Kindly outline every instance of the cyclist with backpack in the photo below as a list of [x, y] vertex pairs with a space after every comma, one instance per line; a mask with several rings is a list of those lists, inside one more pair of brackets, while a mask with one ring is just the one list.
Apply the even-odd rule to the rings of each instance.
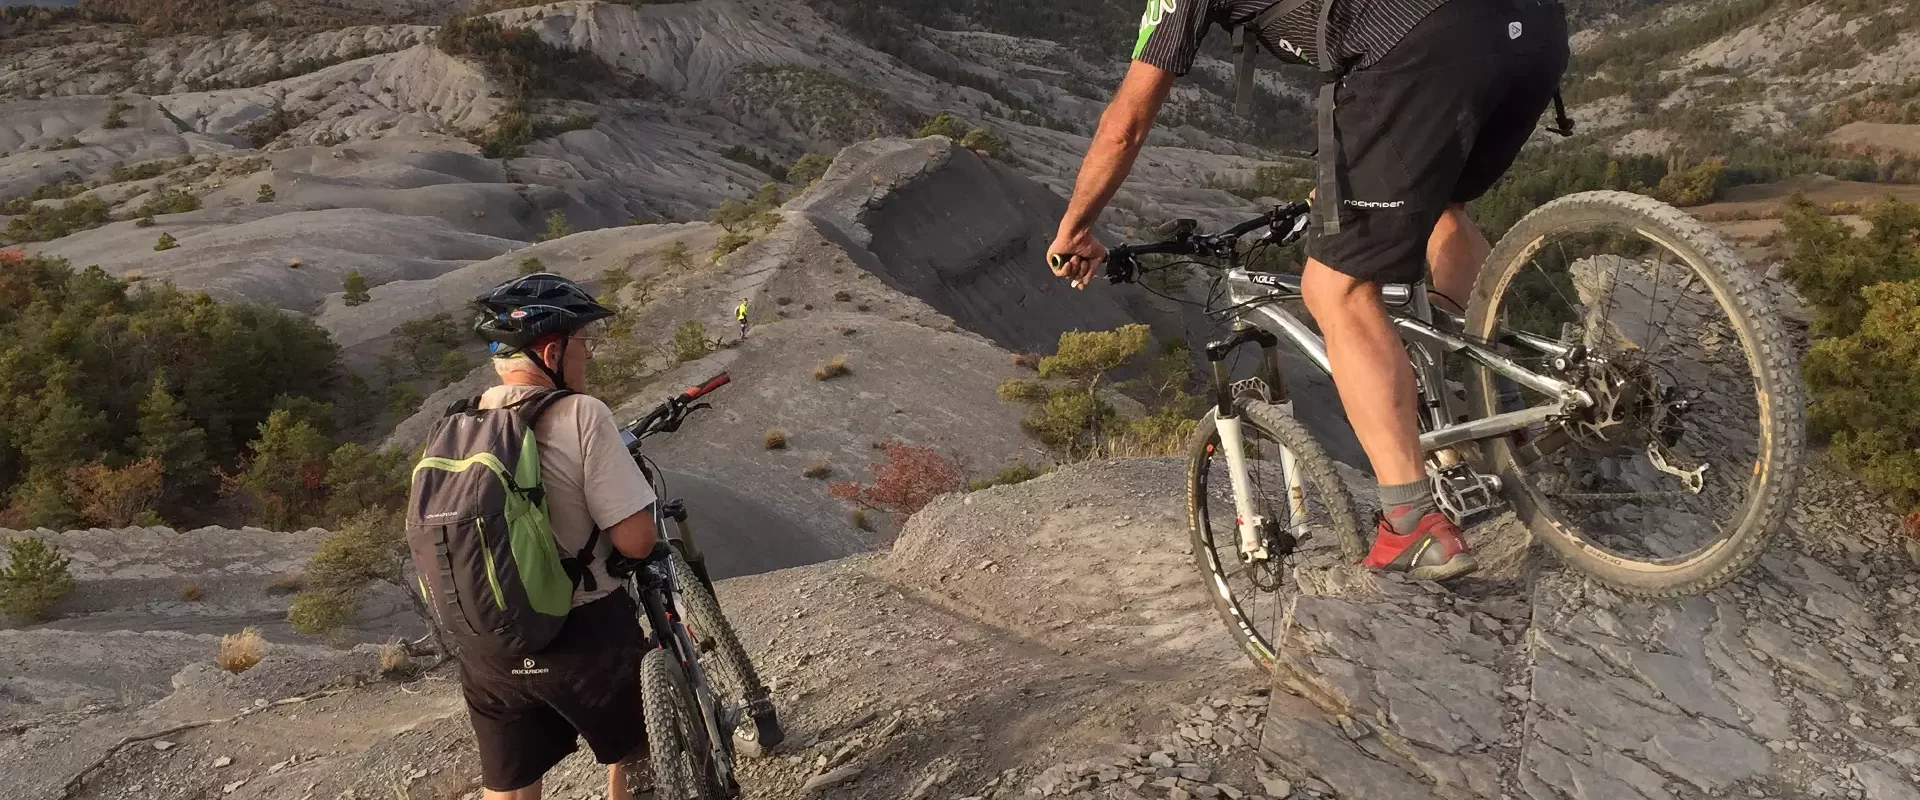
[[1129, 70], [1099, 122], [1048, 258], [1055, 274], [1083, 289], [1106, 258], [1106, 249], [1093, 236], [1093, 225], [1129, 172], [1175, 79], [1193, 67], [1205, 34], [1214, 24], [1232, 29], [1236, 40], [1236, 107], [1244, 115], [1252, 95], [1255, 42], [1284, 59], [1314, 65], [1322, 72], [1317, 124], [1319, 172], [1302, 287], [1306, 304], [1322, 330], [1342, 404], [1379, 481], [1382, 513], [1366, 566], [1408, 572], [1420, 579], [1447, 580], [1477, 568], [1458, 527], [1438, 509], [1421, 455], [1412, 369], [1382, 300], [1380, 283], [1418, 283], [1431, 272], [1433, 292], [1456, 311], [1463, 307], [1490, 246], [1465, 213], [1465, 203], [1485, 194], [1511, 165], [1551, 101], [1560, 133], [1572, 132], [1557, 91], [1569, 57], [1564, 9], [1550, 0], [1148, 0]]
[[657, 538], [650, 510], [655, 495], [627, 450], [607, 404], [585, 393], [585, 371], [596, 341], [589, 327], [615, 313], [563, 276], [541, 273], [516, 278], [479, 296], [477, 332], [488, 341], [501, 383], [474, 399], [455, 403], [430, 434], [413, 479], [406, 530], [422, 594], [438, 623], [457, 643], [460, 680], [478, 745], [487, 800], [538, 800], [544, 774], [576, 748], [576, 734], [609, 769], [609, 800], [629, 800], [627, 769], [641, 767], [647, 751], [637, 670], [645, 648], [633, 601], [606, 567], [614, 552], [636, 559], [652, 555]]

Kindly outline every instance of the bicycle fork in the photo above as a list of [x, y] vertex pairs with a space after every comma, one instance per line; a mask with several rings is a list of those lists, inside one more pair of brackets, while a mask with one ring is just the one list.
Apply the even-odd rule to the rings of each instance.
[[[1240, 556], [1243, 562], [1265, 562], [1273, 557], [1265, 531], [1272, 521], [1257, 513], [1252, 500], [1252, 484], [1243, 434], [1243, 420], [1234, 401], [1242, 393], [1252, 391], [1264, 402], [1271, 402], [1291, 412], [1286, 390], [1278, 365], [1276, 335], [1243, 323], [1227, 339], [1207, 344], [1206, 353], [1211, 368], [1216, 397], [1216, 428], [1227, 463], [1231, 490], [1233, 495]], [[1304, 486], [1291, 451], [1282, 446], [1280, 455], [1289, 509], [1289, 527], [1296, 529], [1305, 522]], [[1255, 377], [1243, 382], [1232, 382], [1226, 358], [1231, 351], [1246, 343], [1258, 343], [1262, 349], [1262, 361]]]

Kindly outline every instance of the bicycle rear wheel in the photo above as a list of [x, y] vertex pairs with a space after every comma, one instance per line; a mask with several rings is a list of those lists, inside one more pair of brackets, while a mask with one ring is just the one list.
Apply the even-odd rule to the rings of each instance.
[[698, 656], [718, 703], [726, 714], [735, 717], [732, 738], [736, 753], [752, 757], [762, 756], [785, 739], [769, 696], [747, 652], [708, 586], [675, 548], [670, 556], [690, 632], [699, 651]]
[[[1216, 408], [1203, 417], [1189, 445], [1188, 504], [1192, 556], [1203, 574], [1218, 615], [1257, 667], [1271, 672], [1276, 652], [1285, 640], [1290, 600], [1298, 590], [1298, 573], [1303, 569], [1324, 569], [1358, 561], [1365, 547], [1349, 493], [1332, 460], [1304, 428], [1282, 408], [1245, 396], [1236, 401], [1253, 512], [1264, 521], [1259, 537], [1269, 552], [1267, 560], [1251, 561], [1242, 558], [1235, 501]], [[1299, 494], [1289, 491], [1297, 481]], [[1285, 586], [1291, 575], [1295, 586]]]
[[660, 800], [716, 800], [708, 736], [700, 716], [699, 705], [682, 668], [669, 648], [656, 648], [646, 653], [641, 662], [643, 714], [648, 736], [650, 765], [654, 776], [654, 796]]
[[[1494, 248], [1468, 303], [1467, 332], [1536, 372], [1574, 384], [1596, 401], [1570, 418], [1488, 440], [1488, 455], [1519, 518], [1570, 565], [1615, 590], [1638, 596], [1680, 596], [1708, 591], [1729, 581], [1756, 560], [1789, 507], [1804, 457], [1805, 404], [1791, 346], [1756, 277], [1718, 236], [1678, 209], [1645, 197], [1622, 192], [1589, 192], [1561, 198], [1528, 213]], [[1477, 364], [1469, 374], [1471, 400], [1481, 416], [1551, 402], [1545, 396], [1517, 390]], [[1552, 343], [1549, 349], [1517, 343], [1514, 332]]]

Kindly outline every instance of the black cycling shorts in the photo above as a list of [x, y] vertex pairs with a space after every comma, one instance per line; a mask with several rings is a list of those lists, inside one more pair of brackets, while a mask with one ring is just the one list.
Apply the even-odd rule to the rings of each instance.
[[1343, 197], [1340, 232], [1327, 237], [1315, 225], [1307, 254], [1343, 274], [1380, 283], [1414, 283], [1426, 277], [1426, 247], [1435, 224], [1448, 205], [1470, 201], [1486, 193], [1512, 164], [1556, 92], [1570, 56], [1565, 12], [1558, 3], [1533, 0], [1449, 0], [1430, 13], [1376, 64], [1347, 73], [1336, 90], [1335, 132]]
[[463, 692], [476, 737], [485, 789], [509, 791], [529, 786], [576, 749], [576, 735], [585, 739], [600, 764], [621, 763], [642, 750], [645, 740], [638, 670], [644, 648], [635, 605], [626, 592], [618, 592], [573, 610], [556, 640], [539, 653], [525, 657], [463, 656], [459, 665]]

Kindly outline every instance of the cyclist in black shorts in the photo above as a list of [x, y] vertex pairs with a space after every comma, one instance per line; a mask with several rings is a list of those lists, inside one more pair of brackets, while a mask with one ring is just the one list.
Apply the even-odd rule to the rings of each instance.
[[1341, 401], [1380, 483], [1382, 515], [1366, 565], [1443, 580], [1471, 572], [1476, 567], [1458, 527], [1437, 510], [1419, 446], [1412, 369], [1382, 301], [1379, 283], [1415, 283], [1428, 273], [1439, 306], [1461, 311], [1490, 246], [1465, 213], [1464, 204], [1484, 194], [1507, 170], [1553, 98], [1569, 57], [1565, 16], [1560, 4], [1541, 0], [1148, 0], [1130, 68], [1098, 125], [1049, 255], [1067, 256], [1054, 271], [1084, 289], [1107, 253], [1093, 235], [1094, 222], [1128, 174], [1175, 79], [1192, 68], [1202, 39], [1214, 25], [1235, 29], [1260, 18], [1257, 40], [1273, 53], [1322, 68], [1321, 172], [1302, 283], [1306, 304], [1323, 332]]

